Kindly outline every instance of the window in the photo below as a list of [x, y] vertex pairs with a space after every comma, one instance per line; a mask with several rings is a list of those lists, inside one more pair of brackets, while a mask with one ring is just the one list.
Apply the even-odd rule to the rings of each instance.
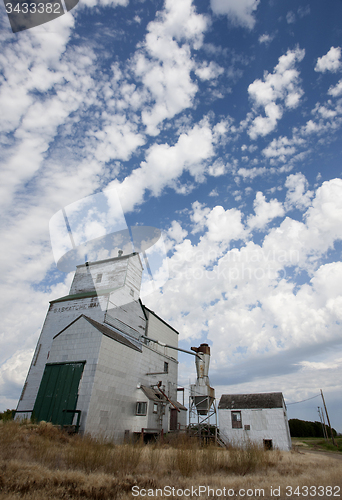
[[101, 283], [102, 279], [102, 273], [98, 274], [97, 273], [96, 282], [97, 283]]
[[169, 365], [168, 362], [164, 362], [164, 373], [168, 373], [168, 369]]
[[242, 428], [241, 411], [233, 411], [231, 412], [232, 420], [232, 428]]
[[146, 415], [147, 411], [147, 403], [145, 402], [137, 402], [136, 405], [136, 415], [138, 415], [142, 416]]
[[158, 413], [158, 403], [154, 403], [153, 408], [153, 413], [156, 413], [154, 414]]
[[245, 424], [244, 426], [244, 430], [250, 430], [250, 424]]

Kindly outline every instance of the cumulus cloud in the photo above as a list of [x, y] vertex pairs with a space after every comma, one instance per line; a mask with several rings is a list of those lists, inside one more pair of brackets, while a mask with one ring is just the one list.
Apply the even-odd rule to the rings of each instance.
[[183, 229], [179, 223], [179, 222], [174, 220], [173, 222], [172, 220], [172, 224], [168, 231], [168, 236], [177, 243], [179, 243], [184, 240], [188, 233], [187, 231]]
[[17, 398], [13, 397], [13, 396], [21, 391], [25, 380], [26, 373], [29, 367], [34, 350], [30, 349], [31, 350], [19, 350], [10, 358], [0, 365], [0, 389], [1, 393], [0, 400], [0, 404], [4, 407], [12, 409], [16, 407], [17, 402]]
[[282, 136], [271, 141], [271, 142], [262, 152], [265, 157], [271, 159], [271, 160], [276, 159], [282, 162], [286, 162], [289, 156], [293, 156], [297, 150], [297, 146], [303, 144], [304, 140], [299, 137], [294, 137], [291, 139]]
[[308, 182], [306, 178], [301, 172], [289, 175], [286, 180], [285, 186], [288, 190], [286, 195], [285, 206], [287, 210], [294, 208], [302, 209], [306, 208], [310, 205], [312, 196], [313, 196], [313, 191], [308, 191]]
[[280, 57], [278, 62], [272, 74], [265, 72], [263, 80], [258, 79], [248, 86], [248, 92], [256, 110], [263, 106], [266, 116], [258, 116], [254, 118], [248, 130], [248, 134], [252, 139], [256, 139], [260, 135], [264, 136], [268, 134], [276, 128], [277, 123], [283, 115], [283, 106], [288, 109], [292, 109], [297, 107], [304, 92], [299, 85], [299, 72], [295, 67], [296, 63], [302, 61], [306, 52], [298, 48], [292, 51], [288, 50], [286, 54]]
[[328, 91], [328, 95], [329, 94], [335, 97], [340, 96], [342, 93], [342, 78], [335, 86], [331, 86]]
[[182, 174], [186, 169], [194, 178], [199, 180], [204, 179], [204, 174], [206, 166], [206, 161], [214, 154], [214, 137], [211, 128], [206, 120], [203, 120], [201, 124], [195, 126], [186, 133], [181, 134], [177, 142], [173, 147], [168, 144], [154, 144], [146, 151], [146, 160], [142, 162], [140, 167], [136, 169], [127, 177], [121, 183], [116, 180], [109, 184], [109, 188], [116, 187], [122, 200], [124, 211], [133, 209], [135, 205], [142, 203], [145, 191], [149, 190], [154, 196], [160, 196], [163, 190], [167, 186], [176, 186], [175, 182]]
[[[257, 378], [266, 390], [271, 390], [270, 382], [275, 376], [284, 383], [280, 377], [285, 374], [291, 377], [300, 372], [301, 382], [314, 373], [314, 368], [310, 365], [312, 357], [340, 344], [340, 329], [342, 297], [342, 264], [337, 261], [322, 263], [320, 259], [342, 236], [339, 220], [341, 216], [342, 182], [339, 178], [324, 183], [313, 193], [307, 192], [307, 179], [301, 174], [294, 174], [287, 177], [286, 186], [288, 190], [286, 205], [308, 208], [301, 221], [287, 217], [267, 231], [268, 213], [283, 219], [284, 211], [281, 202], [275, 199], [267, 203], [261, 192], [255, 196], [255, 212], [244, 219], [241, 211], [217, 206], [211, 208], [199, 203], [193, 204], [191, 218], [195, 230], [200, 237], [197, 243], [192, 243], [185, 233], [173, 248], [173, 255], [167, 260], [172, 279], [164, 286], [163, 294], [149, 296], [150, 306], [169, 318], [181, 333], [182, 339], [208, 339], [212, 346], [212, 360], [211, 377], [217, 385], [229, 385], [231, 393], [233, 384], [239, 384], [238, 391], [242, 392], [241, 383], [249, 384], [247, 392], [251, 392]], [[258, 244], [250, 240], [250, 229], [254, 224], [267, 230], [265, 238]], [[295, 268], [310, 273], [311, 281], [297, 285]], [[314, 385], [312, 380], [305, 388], [310, 391]], [[288, 399], [295, 392], [287, 385], [289, 390]], [[336, 371], [341, 366], [337, 362]]]
[[341, 47], [331, 47], [327, 54], [317, 59], [316, 67], [314, 68], [316, 72], [320, 72], [324, 73], [328, 71], [335, 73], [341, 68], [341, 60], [340, 62], [341, 54]]
[[206, 62], [202, 63], [201, 65], [196, 68], [195, 73], [201, 80], [209, 80], [217, 78], [220, 75], [224, 72], [224, 68], [220, 67], [218, 64], [213, 61], [212, 60], [209, 64]]
[[262, 192], [257, 192], [256, 197], [254, 201], [254, 207], [255, 215], [249, 216], [247, 220], [247, 223], [250, 229], [263, 229], [275, 218], [283, 216], [285, 212], [282, 203], [275, 199], [270, 200], [270, 202], [267, 202], [265, 197]]
[[260, 0], [211, 0], [211, 8], [214, 13], [218, 15], [226, 15], [232, 24], [239, 26], [245, 27], [251, 29], [254, 27], [256, 21], [254, 15], [253, 15], [257, 8]]
[[268, 33], [264, 33], [266, 34], [260, 35], [258, 40], [261, 45], [263, 43], [267, 45], [270, 43], [271, 43], [274, 38], [274, 35], [269, 35]]
[[298, 15], [302, 18], [310, 14], [311, 12], [310, 5], [306, 5], [305, 7], [301, 6], [298, 9]]
[[[205, 16], [197, 14], [191, 0], [166, 0], [164, 10], [159, 12], [156, 20], [149, 23], [146, 37], [141, 49], [136, 53], [133, 63], [133, 70], [137, 79], [141, 81], [148, 92], [153, 104], [142, 111], [142, 120], [146, 127], [147, 133], [151, 135], [158, 135], [160, 131], [159, 126], [166, 119], [171, 118], [183, 110], [191, 106], [198, 87], [192, 80], [191, 73], [195, 68], [195, 64], [191, 56], [191, 48], [199, 49], [203, 42], [203, 34], [207, 28], [208, 22]], [[206, 74], [209, 78], [210, 71], [217, 71], [217, 65], [213, 65]]]
[[125, 7], [129, 4], [129, 0], [83, 0], [81, 4], [80, 3], [81, 6], [94, 7], [97, 5], [106, 6], [121, 6]]
[[286, 19], [288, 24], [292, 24], [296, 22], [296, 17], [294, 12], [293, 11], [289, 11], [286, 16]]
[[282, 118], [283, 114], [282, 107], [273, 102], [266, 105], [264, 109], [266, 116], [257, 116], [253, 121], [248, 131], [248, 133], [251, 139], [255, 139], [259, 136], [266, 136], [276, 128], [278, 121]]

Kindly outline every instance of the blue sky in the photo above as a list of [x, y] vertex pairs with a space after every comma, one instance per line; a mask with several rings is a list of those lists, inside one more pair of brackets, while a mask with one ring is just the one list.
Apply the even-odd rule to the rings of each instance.
[[[0, 97], [2, 241], [1, 302], [2, 332], [0, 336], [0, 408], [15, 407], [48, 306], [48, 301], [68, 293], [72, 275], [59, 272], [54, 263], [49, 234], [49, 219], [63, 207], [90, 195], [112, 188], [117, 189], [128, 224], [155, 226], [163, 232], [167, 253], [159, 273], [168, 269], [169, 278], [159, 290], [145, 297], [143, 302], [180, 331], [180, 346], [186, 349], [205, 340], [212, 346], [211, 379], [218, 396], [223, 393], [282, 391], [288, 403], [311, 398], [323, 388], [333, 425], [342, 432], [341, 371], [342, 272], [341, 253], [342, 225], [341, 135], [342, 119], [342, 1], [221, 0], [83, 0], [69, 13], [44, 25], [13, 35], [3, 5], [1, 9]], [[317, 421], [318, 398], [289, 408], [289, 416]], [[180, 366], [180, 384], [187, 386], [195, 377], [194, 361], [183, 355]]]

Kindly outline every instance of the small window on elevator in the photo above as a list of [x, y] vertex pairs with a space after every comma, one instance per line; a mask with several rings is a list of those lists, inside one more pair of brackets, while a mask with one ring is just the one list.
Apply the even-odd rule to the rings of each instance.
[[241, 411], [233, 411], [231, 412], [232, 422], [232, 428], [242, 428], [242, 422], [241, 415]]
[[100, 274], [97, 274], [96, 279], [96, 283], [101, 283], [102, 279], [102, 273], [98, 273]]

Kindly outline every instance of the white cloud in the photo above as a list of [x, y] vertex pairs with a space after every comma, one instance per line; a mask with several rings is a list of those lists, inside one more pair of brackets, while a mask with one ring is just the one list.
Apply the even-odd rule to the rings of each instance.
[[137, 125], [127, 120], [126, 116], [117, 114], [108, 116], [100, 131], [93, 131], [89, 133], [89, 136], [93, 135], [97, 140], [97, 146], [93, 156], [99, 161], [104, 163], [109, 161], [114, 158], [127, 161], [131, 156], [134, 151], [145, 143], [145, 138], [143, 134], [139, 133]]
[[312, 196], [313, 196], [313, 191], [308, 191], [308, 184], [307, 180], [303, 174], [299, 172], [300, 173], [289, 175], [286, 180], [285, 185], [288, 189], [286, 196], [285, 205], [286, 209], [289, 210], [293, 208], [303, 209], [308, 207], [310, 205]]
[[169, 237], [177, 243], [181, 243], [185, 238], [187, 236], [188, 232], [182, 228], [178, 221], [173, 220], [175, 221], [172, 221], [172, 224], [167, 233]]
[[208, 64], [207, 62], [203, 62], [200, 66], [196, 68], [195, 73], [201, 80], [211, 80], [216, 78], [222, 74], [223, 72], [224, 74], [224, 68], [220, 67], [218, 64], [213, 61], [212, 61]]
[[208, 229], [206, 236], [209, 242], [229, 242], [233, 240], [238, 240], [244, 238], [245, 234], [245, 230], [241, 221], [241, 212], [236, 209], [230, 209], [225, 211], [222, 206], [217, 206], [212, 209], [212, 211], [206, 216], [205, 225]]
[[[34, 32], [22, 35], [17, 43], [6, 48], [0, 57], [0, 61], [6, 80], [3, 84], [0, 96], [0, 108], [3, 114], [3, 122], [7, 132], [13, 132], [13, 139], [2, 158], [1, 179], [1, 203], [6, 204], [11, 200], [14, 192], [21, 184], [29, 182], [37, 173], [41, 167], [50, 144], [54, 140], [59, 126], [63, 124], [71, 114], [76, 111], [88, 101], [92, 91], [93, 81], [91, 77], [94, 54], [86, 48], [77, 48], [73, 51], [65, 51], [73, 23], [73, 16], [62, 16], [57, 33]], [[11, 102], [18, 91], [19, 98], [11, 113]], [[41, 97], [41, 92], [53, 91]], [[64, 81], [68, 81], [68, 86], [64, 86]]]
[[18, 393], [22, 388], [25, 382], [26, 374], [30, 364], [34, 350], [33, 349], [23, 350], [19, 349], [13, 356], [0, 365], [0, 405], [9, 409], [14, 409], [17, 404], [17, 399], [14, 395]]
[[305, 141], [299, 137], [290, 139], [286, 137], [280, 137], [273, 140], [262, 152], [265, 157], [273, 159], [276, 158], [282, 162], [286, 162], [288, 157], [294, 155], [296, 151], [296, 146], [301, 144]]
[[260, 175], [262, 175], [266, 174], [268, 168], [264, 167], [253, 167], [251, 168], [239, 168], [237, 172], [237, 174], [241, 176], [245, 179], [252, 179]]
[[[158, 13], [156, 20], [149, 23], [147, 28], [148, 32], [140, 50], [136, 53], [133, 63], [133, 70], [137, 79], [142, 81], [144, 87], [148, 92], [153, 104], [147, 108], [145, 102], [145, 107], [142, 113], [142, 121], [145, 125], [148, 135], [158, 135], [160, 131], [159, 126], [166, 119], [170, 119], [185, 109], [191, 106], [197, 90], [197, 84], [191, 80], [191, 71], [195, 70], [195, 64], [191, 56], [191, 48], [197, 49], [203, 44], [203, 34], [208, 25], [207, 17], [197, 14], [191, 0], [166, 0], [164, 10]], [[218, 70], [214, 64], [211, 68], [212, 71]]]
[[331, 109], [331, 107], [332, 103], [328, 101], [327, 104], [330, 108], [330, 109], [326, 106], [325, 105], [321, 105], [318, 103], [312, 111], [313, 114], [316, 114], [325, 119], [330, 119], [335, 117], [338, 113], [339, 112], [335, 109]]
[[241, 26], [251, 29], [254, 27], [256, 21], [254, 15], [253, 15], [257, 8], [260, 0], [211, 0], [210, 4], [212, 9], [215, 14], [220, 15], [227, 15], [228, 18], [234, 25]]
[[274, 38], [274, 35], [269, 35], [268, 33], [264, 33], [266, 34], [260, 35], [258, 40], [261, 45], [263, 43], [266, 44], [266, 45], [272, 42]]
[[262, 192], [257, 192], [254, 202], [254, 207], [255, 215], [248, 216], [247, 223], [251, 230], [256, 229], [260, 230], [264, 230], [267, 225], [275, 218], [283, 216], [285, 212], [282, 203], [275, 199], [270, 200], [270, 202], [267, 202], [265, 197]]
[[88, 7], [93, 7], [97, 5], [108, 6], [121, 6], [125, 7], [129, 4], [129, 0], [83, 0], [81, 4], [79, 5], [84, 5]]
[[296, 22], [296, 17], [294, 12], [293, 11], [289, 11], [286, 16], [286, 19], [288, 24], [292, 24]]
[[258, 79], [248, 86], [248, 92], [250, 96], [256, 104], [264, 106], [278, 99], [285, 100], [286, 97], [294, 92], [302, 92], [298, 87], [299, 72], [295, 68], [295, 64], [302, 61], [306, 50], [298, 48], [292, 51], [288, 50], [286, 54], [280, 57], [278, 62], [272, 74], [265, 72], [264, 77], [264, 82]]
[[219, 194], [217, 190], [218, 189], [214, 189], [207, 195], [211, 197], [215, 197], [219, 196]]
[[207, 121], [203, 120], [199, 125], [196, 125], [186, 133], [181, 134], [176, 144], [173, 146], [166, 144], [154, 144], [146, 151], [146, 161], [142, 162], [140, 167], [136, 169], [121, 183], [114, 181], [108, 185], [109, 188], [113, 187], [117, 189], [123, 204], [124, 211], [128, 211], [133, 209], [135, 205], [142, 203], [145, 191], [149, 190], [155, 196], [160, 196], [163, 190], [167, 186], [175, 187], [175, 182], [182, 174], [186, 169], [196, 180], [203, 180], [206, 166], [206, 161], [214, 154], [214, 137], [211, 129]]
[[292, 51], [290, 49], [285, 55], [281, 56], [272, 74], [265, 72], [263, 81], [258, 79], [248, 86], [248, 92], [256, 109], [263, 106], [266, 116], [257, 116], [252, 122], [249, 128], [248, 133], [252, 139], [256, 139], [260, 135], [265, 136], [275, 129], [278, 121], [283, 115], [283, 109], [281, 105], [276, 103], [279, 101], [287, 108], [292, 109], [298, 106], [303, 92], [299, 84], [299, 73], [295, 66], [296, 63], [302, 61], [306, 52], [298, 48]]
[[341, 47], [331, 47], [327, 54], [317, 59], [316, 67], [314, 68], [316, 72], [323, 72], [330, 71], [336, 73], [341, 67], [341, 60], [340, 62], [341, 54]]
[[[320, 259], [342, 236], [339, 220], [341, 216], [342, 180], [336, 179], [323, 184], [317, 191], [309, 209], [301, 222], [288, 217], [270, 230], [261, 244], [249, 240], [250, 231], [248, 225], [255, 216], [250, 215], [243, 224], [241, 211], [225, 209], [221, 206], [210, 208], [198, 203], [193, 204], [192, 220], [201, 235], [196, 245], [186, 238], [174, 247], [172, 257], [167, 260], [172, 278], [164, 287], [163, 294], [150, 295], [148, 305], [170, 320], [181, 333], [181, 339], [201, 339], [204, 332], [211, 345], [212, 355], [211, 378], [216, 386], [229, 384], [229, 390], [243, 392], [244, 382], [247, 388], [246, 392], [276, 388], [281, 384], [283, 392], [287, 391], [287, 400], [299, 400], [294, 394], [302, 384], [302, 391], [315, 391], [315, 384], [320, 384], [311, 360], [340, 344], [340, 330], [342, 298], [342, 266], [340, 262], [321, 263]], [[288, 201], [293, 205], [310, 203], [304, 175], [288, 176], [287, 185], [289, 192]], [[268, 209], [281, 216], [282, 206], [278, 199], [268, 206], [263, 195], [258, 193], [254, 204], [265, 228]], [[311, 273], [311, 282], [297, 285], [294, 267]], [[340, 365], [338, 359], [331, 370], [337, 375]], [[296, 182], [305, 187], [304, 191], [295, 189]], [[329, 387], [331, 374], [324, 374]], [[240, 243], [234, 249], [234, 242], [239, 239]]]
[[208, 168], [208, 174], [212, 176], [217, 177], [222, 175], [226, 172], [227, 168], [226, 164], [225, 164], [221, 158], [216, 160], [215, 161], [212, 165], [211, 164]]
[[278, 121], [282, 118], [283, 114], [282, 107], [273, 102], [266, 105], [264, 109], [266, 117], [261, 116], [257, 116], [253, 121], [248, 131], [248, 133], [251, 139], [255, 139], [259, 136], [266, 136], [276, 128]]
[[302, 18], [310, 14], [311, 12], [310, 5], [308, 5], [304, 7], [300, 6], [297, 11], [299, 16]]
[[328, 94], [333, 96], [336, 97], [341, 95], [342, 93], [342, 78], [335, 86], [331, 86], [328, 91]]

